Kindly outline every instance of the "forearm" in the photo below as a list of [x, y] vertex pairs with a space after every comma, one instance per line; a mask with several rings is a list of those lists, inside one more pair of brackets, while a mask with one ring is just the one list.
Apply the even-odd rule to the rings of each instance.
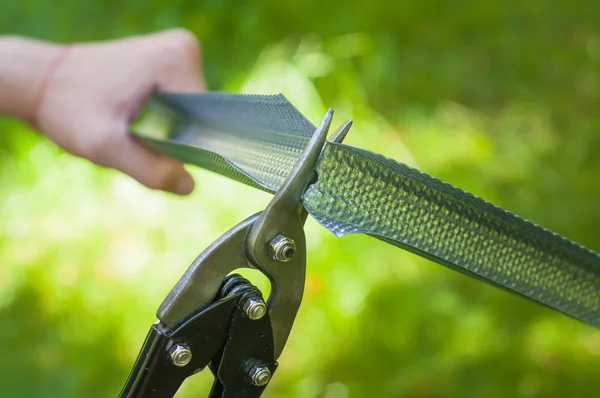
[[40, 85], [45, 73], [54, 58], [60, 50], [60, 46], [46, 42], [23, 38], [15, 36], [0, 36], [0, 115], [8, 115], [24, 119], [29, 117], [34, 103], [37, 90]]

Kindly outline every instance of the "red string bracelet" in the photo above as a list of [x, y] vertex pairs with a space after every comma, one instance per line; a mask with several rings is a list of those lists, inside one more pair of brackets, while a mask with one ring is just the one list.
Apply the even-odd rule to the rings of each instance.
[[31, 126], [37, 129], [37, 118], [49, 83], [55, 72], [75, 44], [66, 44], [52, 60], [41, 81], [36, 91], [35, 95], [28, 119]]

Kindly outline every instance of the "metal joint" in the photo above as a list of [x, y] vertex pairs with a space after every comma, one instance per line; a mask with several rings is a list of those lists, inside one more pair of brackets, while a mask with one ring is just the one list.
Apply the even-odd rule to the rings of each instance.
[[296, 252], [296, 245], [294, 240], [285, 236], [279, 233], [276, 237], [271, 240], [270, 245], [270, 253], [273, 259], [282, 262], [286, 262], [290, 261]]
[[272, 375], [270, 369], [266, 366], [260, 364], [252, 367], [248, 375], [251, 383], [255, 386], [261, 387], [267, 385], [270, 380]]
[[246, 300], [243, 306], [243, 309], [247, 316], [252, 320], [258, 320], [262, 318], [267, 312], [267, 307], [264, 301], [257, 297], [251, 297]]
[[189, 347], [185, 344], [174, 344], [169, 350], [168, 352], [172, 362], [175, 366], [182, 367], [186, 366], [191, 361], [192, 357], [192, 353]]

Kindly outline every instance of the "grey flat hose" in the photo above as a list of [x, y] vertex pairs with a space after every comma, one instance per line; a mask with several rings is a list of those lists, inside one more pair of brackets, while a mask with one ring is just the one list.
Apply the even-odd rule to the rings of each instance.
[[[342, 144], [327, 143], [317, 167], [318, 181], [309, 187], [304, 196], [304, 206], [318, 222], [339, 237], [349, 233], [367, 234], [468, 275], [536, 301], [586, 323], [600, 327], [600, 257], [597, 253], [451, 185], [396, 161], [372, 152]], [[196, 165], [268, 192], [275, 192], [299, 158], [316, 128], [281, 95], [270, 96], [217, 93], [190, 94], [158, 93], [147, 106], [139, 131], [140, 137], [157, 150], [186, 163]]]

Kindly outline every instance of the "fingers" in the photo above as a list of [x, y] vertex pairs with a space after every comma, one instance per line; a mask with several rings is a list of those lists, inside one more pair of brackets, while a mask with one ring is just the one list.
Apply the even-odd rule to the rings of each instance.
[[[184, 29], [172, 29], [149, 37], [156, 46], [157, 51], [155, 55], [158, 67], [155, 77], [155, 87], [161, 91], [186, 92], [198, 92], [206, 90], [201, 65], [201, 54], [199, 42], [194, 34]], [[161, 155], [146, 147], [135, 137], [128, 135], [121, 156], [117, 156], [111, 166], [123, 171], [150, 188], [166, 190], [181, 195], [190, 194], [194, 188], [194, 182], [181, 163]]]
[[[195, 36], [190, 32], [184, 29], [174, 29], [146, 36], [153, 48], [153, 61], [156, 68], [154, 75], [154, 86], [160, 91], [191, 92], [199, 92], [205, 89], [201, 65], [200, 46]], [[110, 166], [130, 175], [141, 183], [152, 189], [160, 189], [182, 195], [190, 194], [194, 188], [194, 182], [190, 175], [185, 171], [183, 164], [160, 154], [147, 147], [141, 141], [130, 134], [126, 134], [121, 141], [120, 147], [111, 153]]]
[[126, 135], [119, 143], [118, 146], [112, 148], [110, 152], [105, 154], [103, 161], [98, 163], [105, 163], [112, 167], [129, 175], [144, 185], [152, 189], [158, 189], [168, 191], [180, 195], [186, 195], [192, 192], [195, 184], [192, 178], [184, 168], [182, 163], [159, 154], [146, 147], [137, 139], [130, 135]]

